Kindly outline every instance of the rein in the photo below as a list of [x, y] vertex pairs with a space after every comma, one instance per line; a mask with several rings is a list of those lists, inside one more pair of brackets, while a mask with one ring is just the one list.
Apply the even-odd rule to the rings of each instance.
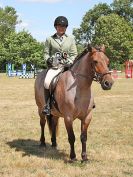
[[90, 78], [94, 81], [99, 82], [97, 83], [101, 83], [102, 80], [105, 75], [110, 74], [111, 76], [111, 73], [109, 72], [103, 74], [96, 72], [95, 71], [94, 76], [86, 75], [79, 73], [76, 74], [74, 71], [70, 70], [70, 71], [74, 73], [72, 74], [76, 77], [82, 77], [87, 79]]

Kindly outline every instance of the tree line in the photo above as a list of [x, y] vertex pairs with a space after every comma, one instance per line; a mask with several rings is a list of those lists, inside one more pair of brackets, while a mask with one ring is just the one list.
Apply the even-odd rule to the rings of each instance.
[[7, 62], [8, 63], [13, 63], [17, 69], [21, 68], [21, 66], [23, 63], [27, 63], [27, 65], [33, 64], [37, 67], [45, 67], [44, 61], [43, 60], [43, 56], [44, 44], [39, 42], [35, 39], [33, 37], [28, 31], [23, 30], [17, 33], [16, 30], [16, 25], [22, 22], [18, 20], [18, 18], [16, 10], [12, 7], [7, 6], [4, 8], [0, 8], [0, 70], [5, 70]]
[[79, 50], [83, 50], [83, 44], [85, 44], [89, 42], [95, 46], [96, 45], [105, 44], [106, 48], [106, 53], [110, 59], [111, 61], [111, 66], [114, 67], [120, 67], [118, 66], [126, 61], [124, 60], [133, 60], [133, 1], [131, 0], [114, 0], [112, 4], [109, 5], [105, 3], [100, 3], [92, 8], [83, 16], [81, 24], [79, 28], [73, 30], [73, 33], [76, 38], [76, 40]]
[[[79, 54], [84, 48], [86, 44], [90, 43], [94, 46], [104, 44], [106, 47], [106, 53], [111, 61], [111, 67], [119, 67], [119, 65], [123, 63], [128, 59], [133, 59], [133, 4], [132, 0], [114, 0], [112, 4], [109, 5], [105, 3], [100, 3], [96, 5], [91, 9], [83, 16], [82, 21], [79, 28], [73, 29], [73, 34], [76, 40], [78, 51]], [[44, 43], [39, 42], [35, 39], [33, 37], [28, 31], [23, 30], [17, 33], [16, 30], [16, 25], [22, 22], [18, 20], [17, 11], [12, 7], [7, 6], [4, 8], [0, 8], [0, 70], [4, 70], [6, 63], [14, 63], [17, 68], [21, 67], [21, 63], [33, 64], [37, 67], [41, 68], [45, 68], [45, 63], [43, 59], [43, 52], [45, 47]]]

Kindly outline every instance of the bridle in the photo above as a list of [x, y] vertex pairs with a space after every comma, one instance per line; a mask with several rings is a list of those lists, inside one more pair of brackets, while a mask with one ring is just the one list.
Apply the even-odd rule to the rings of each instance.
[[[103, 79], [104, 76], [109, 74], [110, 75], [112, 74], [109, 72], [101, 73], [97, 72], [93, 63], [91, 64], [93, 69], [92, 68], [93, 74], [93, 81], [95, 81], [99, 83], [101, 83]], [[104, 53], [100, 48], [96, 48], [98, 49], [94, 52], [103, 52]]]

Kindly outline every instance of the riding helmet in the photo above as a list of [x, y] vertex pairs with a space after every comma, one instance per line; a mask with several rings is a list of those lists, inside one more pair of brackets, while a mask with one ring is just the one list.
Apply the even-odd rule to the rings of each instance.
[[54, 23], [54, 27], [56, 27], [58, 25], [65, 27], [68, 27], [68, 21], [66, 17], [62, 16], [58, 16], [55, 20]]

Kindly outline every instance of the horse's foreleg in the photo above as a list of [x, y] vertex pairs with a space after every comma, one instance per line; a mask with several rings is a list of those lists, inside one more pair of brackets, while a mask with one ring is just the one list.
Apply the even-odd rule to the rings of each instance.
[[65, 117], [67, 118], [64, 118], [66, 128], [68, 135], [68, 139], [70, 146], [70, 158], [71, 160], [75, 160], [76, 159], [75, 148], [74, 150], [75, 137], [72, 124], [73, 124], [73, 123], [70, 117]]
[[44, 116], [40, 114], [40, 119], [41, 133], [40, 142], [41, 142], [40, 146], [46, 146], [45, 142], [44, 129], [46, 121], [45, 116]]
[[81, 120], [81, 137], [80, 135], [82, 146], [82, 151], [81, 156], [83, 160], [84, 161], [88, 160], [87, 157], [86, 149], [87, 135], [87, 130], [91, 120], [92, 115], [90, 113], [85, 120]]

